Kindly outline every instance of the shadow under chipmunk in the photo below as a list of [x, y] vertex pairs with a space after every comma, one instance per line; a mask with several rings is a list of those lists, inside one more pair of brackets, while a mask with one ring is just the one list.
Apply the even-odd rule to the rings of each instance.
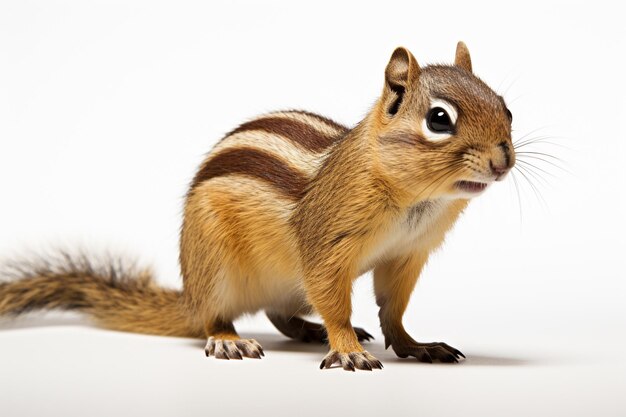
[[[253, 338], [259, 342], [263, 347], [266, 353], [272, 354], [278, 352], [299, 353], [324, 353], [328, 349], [325, 343], [312, 341], [306, 342], [298, 340], [289, 339], [277, 333], [252, 333], [242, 332], [241, 337], [245, 339], [249, 338]], [[482, 366], [503, 367], [533, 365], [537, 364], [537, 360], [533, 359], [502, 356], [483, 353], [470, 354], [462, 362], [463, 366]], [[445, 366], [450, 364], [444, 363], [426, 364], [417, 360], [412, 361], [397, 357], [391, 350], [385, 349], [383, 343], [378, 343], [374, 340], [370, 340], [367, 344], [367, 350], [377, 357], [384, 358], [386, 363], [394, 362], [406, 364], [433, 365], [440, 365]], [[200, 340], [194, 340], [192, 344], [196, 347], [204, 347], [204, 341]]]
[[[0, 332], [4, 331], [64, 326], [89, 327], [96, 328], [88, 318], [74, 313], [61, 313], [55, 312], [41, 314], [35, 313], [15, 318], [8, 318], [0, 319]], [[306, 341], [290, 339], [280, 334], [264, 332], [260, 333], [248, 333], [244, 332], [241, 338], [258, 340], [266, 352], [275, 353], [281, 352], [298, 353], [324, 353], [327, 349], [326, 343], [321, 339], [312, 340], [305, 337]], [[525, 358], [518, 358], [492, 355], [479, 353], [475, 354], [470, 353], [463, 362], [463, 366], [490, 366], [499, 367], [522, 366], [536, 364], [538, 361]], [[369, 351], [376, 355], [384, 358], [388, 363], [395, 358], [396, 362], [422, 364], [418, 361], [407, 361], [401, 358], [397, 358], [391, 351], [385, 349], [383, 344], [375, 341], [373, 336], [361, 329], [363, 337], [363, 341], [367, 343]], [[191, 344], [195, 347], [204, 347], [205, 343], [202, 339], [190, 339]], [[323, 335], [318, 328], [314, 334]]]

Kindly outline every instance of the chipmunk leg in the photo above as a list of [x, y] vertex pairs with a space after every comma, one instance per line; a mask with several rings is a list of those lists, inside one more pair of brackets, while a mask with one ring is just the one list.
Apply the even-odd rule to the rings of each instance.
[[345, 370], [353, 371], [357, 369], [366, 370], [381, 369], [382, 365], [380, 361], [363, 349], [353, 328], [350, 321], [351, 311], [351, 292], [353, 275], [345, 271], [334, 269], [334, 273], [322, 273], [327, 268], [318, 268], [316, 272], [305, 275], [305, 287], [309, 300], [316, 311], [322, 316], [328, 336], [328, 341], [330, 345], [330, 350], [321, 363], [320, 368], [329, 368], [337, 362]]
[[404, 358], [411, 356], [416, 357], [419, 361], [431, 363], [437, 361], [449, 363], [458, 362], [461, 357], [466, 358], [460, 351], [442, 342], [422, 343], [415, 341], [406, 331], [402, 323], [402, 319], [416, 282], [427, 259], [427, 253], [418, 253], [409, 256], [395, 259], [378, 266], [374, 271], [374, 284], [377, 303], [380, 308], [379, 315], [382, 329], [385, 339], [385, 348], [392, 347], [397, 356]]
[[240, 360], [244, 357], [255, 358], [259, 359], [264, 356], [264, 352], [260, 344], [255, 339], [242, 339], [235, 330], [232, 321], [216, 320], [206, 325], [206, 332], [208, 337], [205, 352], [206, 356], [214, 356], [218, 359], [233, 359]]
[[[275, 312], [266, 312], [267, 316], [272, 323], [281, 333], [290, 338], [304, 342], [309, 342], [326, 343], [328, 340], [326, 329], [322, 324], [310, 322], [296, 316], [290, 316]], [[373, 336], [363, 329], [358, 327], [352, 327], [359, 341], [368, 341], [374, 338]]]

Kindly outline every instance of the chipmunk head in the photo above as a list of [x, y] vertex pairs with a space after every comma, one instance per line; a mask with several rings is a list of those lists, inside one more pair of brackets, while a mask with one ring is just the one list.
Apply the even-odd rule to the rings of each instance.
[[473, 73], [469, 52], [464, 43], [458, 42], [454, 65], [432, 65], [421, 68], [411, 53], [406, 48], [397, 48], [392, 55], [385, 72], [385, 88], [374, 113], [380, 164], [384, 175], [393, 183], [416, 198], [470, 198], [479, 194], [493, 182], [502, 180], [515, 163], [515, 155], [511, 139], [511, 128], [512, 116], [503, 99]]

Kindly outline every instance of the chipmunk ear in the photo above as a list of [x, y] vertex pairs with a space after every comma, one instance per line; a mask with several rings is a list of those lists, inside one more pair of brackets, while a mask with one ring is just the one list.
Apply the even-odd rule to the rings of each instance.
[[385, 95], [393, 95], [395, 96], [390, 105], [388, 111], [392, 115], [396, 114], [407, 90], [411, 87], [412, 82], [419, 76], [420, 69], [416, 60], [409, 50], [402, 47], [397, 47], [394, 51], [386, 68], [385, 73], [385, 80], [386, 86], [385, 91]]
[[472, 73], [472, 66], [470, 54], [468, 49], [464, 42], [459, 41], [457, 45], [455, 59], [455, 65], [468, 71]]

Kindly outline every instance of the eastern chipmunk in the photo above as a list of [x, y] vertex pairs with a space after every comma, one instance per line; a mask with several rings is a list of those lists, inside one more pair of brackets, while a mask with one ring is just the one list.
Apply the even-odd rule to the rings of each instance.
[[[243, 314], [265, 310], [272, 323], [288, 337], [310, 341], [328, 341], [331, 349], [320, 365], [323, 369], [338, 363], [346, 370], [382, 368], [381, 362], [362, 348], [360, 341], [372, 338], [365, 330], [351, 326], [351, 290], [354, 279], [373, 269], [375, 293], [386, 347], [391, 346], [399, 357], [413, 356], [422, 362], [457, 362], [464, 354], [444, 343], [417, 343], [405, 330], [401, 320], [422, 268], [471, 199], [484, 191], [492, 182], [502, 180], [515, 163], [511, 134], [512, 116], [503, 99], [472, 73], [471, 57], [465, 45], [458, 42], [454, 65], [420, 66], [407, 48], [396, 48], [387, 66], [382, 94], [367, 116], [351, 129], [319, 115], [302, 111], [275, 112], [261, 116], [233, 129], [209, 153], [192, 182], [186, 198], [180, 244], [180, 260], [184, 285], [183, 291], [163, 289], [153, 284], [149, 272], [134, 272], [116, 268], [96, 269], [88, 260], [67, 258], [56, 266], [45, 263], [17, 271], [18, 279], [0, 283], [0, 314], [15, 314], [41, 308], [79, 309], [95, 317], [104, 327], [135, 332], [208, 338], [205, 355], [223, 359], [259, 358], [265, 354], [257, 340], [239, 338], [232, 322]], [[313, 313], [319, 314], [325, 324], [314, 324], [301, 317]]]

